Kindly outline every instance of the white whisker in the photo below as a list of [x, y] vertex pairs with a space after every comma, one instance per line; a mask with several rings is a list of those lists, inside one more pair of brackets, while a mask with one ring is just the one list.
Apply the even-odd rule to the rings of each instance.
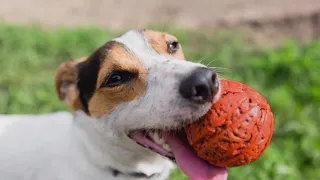
[[230, 71], [230, 69], [228, 68], [218, 67], [210, 66], [212, 67], [207, 67], [214, 70], [228, 71]]
[[208, 56], [206, 57], [205, 57], [201, 59], [199, 59], [201, 60], [197, 62], [199, 63], [203, 63], [201, 62], [209, 58], [209, 56]]
[[216, 60], [213, 60], [211, 61], [205, 66], [209, 67], [211, 66], [209, 65], [215, 61]]

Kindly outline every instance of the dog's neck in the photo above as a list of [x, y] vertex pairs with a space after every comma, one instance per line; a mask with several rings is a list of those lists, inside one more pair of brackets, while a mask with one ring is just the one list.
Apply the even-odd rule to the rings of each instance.
[[144, 148], [134, 142], [123, 132], [119, 131], [107, 124], [112, 124], [112, 122], [105, 122], [108, 120], [99, 120], [92, 118], [80, 110], [76, 112], [74, 112], [74, 120], [72, 132], [77, 141], [83, 150], [83, 152], [88, 159], [89, 162], [100, 168], [107, 168], [113, 172], [115, 176], [119, 173], [124, 173], [124, 174], [141, 176], [145, 175], [148, 177], [157, 174], [166, 172], [167, 173], [173, 168], [173, 164], [168, 160], [159, 155]]

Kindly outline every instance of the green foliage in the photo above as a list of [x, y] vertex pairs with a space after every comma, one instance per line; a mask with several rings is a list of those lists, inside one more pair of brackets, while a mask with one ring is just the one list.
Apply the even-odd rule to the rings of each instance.
[[[226, 33], [212, 35], [210, 32], [193, 32], [169, 30], [180, 39], [188, 60], [197, 61], [217, 67], [216, 70], [221, 73], [222, 77], [240, 81], [247, 84], [260, 91], [269, 101], [274, 111], [276, 120], [276, 131], [272, 144], [263, 157], [249, 165], [230, 169], [229, 179], [265, 180], [274, 179], [286, 179], [290, 180], [307, 179], [318, 179], [320, 175], [320, 136], [318, 130], [320, 123], [320, 42], [313, 42], [307, 45], [302, 45], [296, 42], [290, 42], [277, 49], [261, 51], [246, 44], [241, 37]], [[55, 71], [59, 63], [75, 58], [87, 55], [103, 43], [120, 34], [96, 29], [81, 29], [73, 30], [61, 29], [53, 31], [46, 31], [36, 27], [11, 26], [1, 24], [0, 29], [0, 113], [8, 114], [13, 113], [43, 113], [69, 109], [59, 101], [55, 93], [54, 82]], [[173, 174], [172, 179], [177, 180], [187, 179], [179, 170]]]

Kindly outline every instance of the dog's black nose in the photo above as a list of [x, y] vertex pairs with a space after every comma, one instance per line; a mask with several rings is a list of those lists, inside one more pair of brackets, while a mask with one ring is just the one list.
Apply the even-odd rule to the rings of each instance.
[[186, 78], [182, 81], [179, 89], [180, 93], [184, 98], [194, 102], [200, 104], [212, 101], [215, 94], [218, 92], [219, 88], [219, 81], [217, 77], [217, 73], [207, 68], [201, 67], [192, 72], [190, 76]]

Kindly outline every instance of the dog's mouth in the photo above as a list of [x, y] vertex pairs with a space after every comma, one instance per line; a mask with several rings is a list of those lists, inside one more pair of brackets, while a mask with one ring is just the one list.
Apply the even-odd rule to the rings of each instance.
[[211, 165], [198, 157], [195, 152], [189, 144], [187, 138], [186, 132], [182, 129], [181, 130], [175, 131], [151, 130], [137, 130], [130, 133], [129, 136], [133, 140], [140, 145], [148, 149], [172, 160], [177, 163], [180, 168], [190, 179], [195, 180], [215, 180], [226, 179], [228, 172], [226, 168], [222, 168]]
[[151, 130], [136, 130], [138, 131], [131, 132], [129, 136], [132, 139], [137, 143], [142, 146], [161, 155], [170, 159], [175, 162], [175, 157], [172, 150], [170, 146], [167, 142], [167, 140], [170, 135], [170, 134], [174, 134], [180, 138], [187, 144], [187, 141], [185, 131], [181, 130], [177, 131], [171, 131]]

